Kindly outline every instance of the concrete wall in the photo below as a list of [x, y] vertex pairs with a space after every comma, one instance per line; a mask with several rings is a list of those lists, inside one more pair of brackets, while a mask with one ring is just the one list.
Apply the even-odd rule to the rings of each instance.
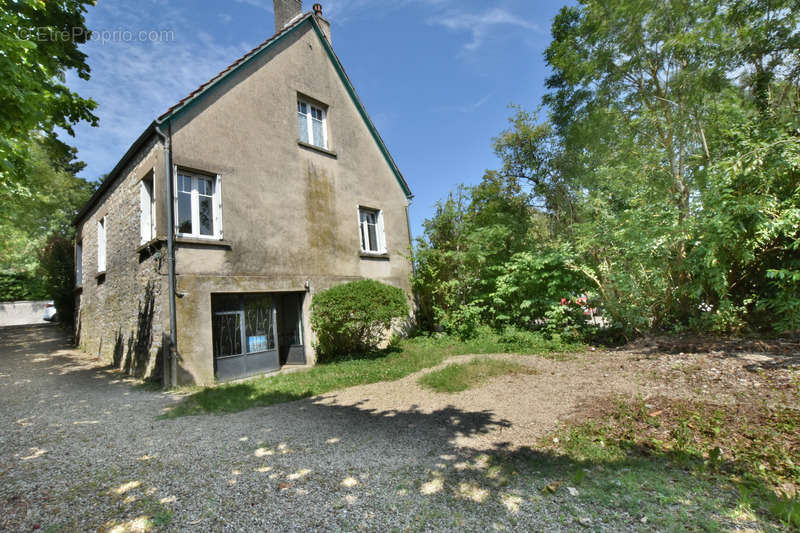
[[46, 323], [43, 318], [47, 301], [18, 301], [14, 302], [0, 302], [0, 327], [5, 326], [35, 324]]
[[[406, 215], [407, 199], [311, 26], [306, 25], [231, 77], [173, 124], [172, 135], [174, 165], [222, 176], [222, 228], [229, 247], [179, 244], [176, 254], [178, 301], [178, 346], [186, 380], [206, 383], [213, 380], [212, 336], [210, 299], [213, 292], [303, 291], [308, 280], [311, 294], [353, 279], [374, 278], [410, 291], [409, 234]], [[298, 144], [297, 105], [298, 94], [326, 104], [329, 148], [335, 155], [305, 147]], [[361, 257], [358, 227], [358, 206], [383, 209], [388, 256], [379, 258]], [[307, 313], [311, 298], [306, 298], [305, 331], [310, 332]], [[314, 354], [309, 348], [306, 359], [313, 361]]]
[[[165, 186], [161, 145], [153, 138], [120, 174], [116, 184], [110, 188], [77, 228], [77, 240], [82, 243], [83, 275], [79, 288], [76, 292], [76, 335], [81, 349], [96, 356], [102, 360], [119, 366], [139, 375], [152, 372], [164, 343], [164, 333], [168, 333], [168, 302], [166, 298], [167, 266], [165, 249], [155, 247], [140, 252], [140, 180], [154, 172], [154, 188], [160, 214], [157, 218], [157, 233], [164, 235], [166, 226], [164, 211]], [[106, 271], [104, 275], [98, 275], [97, 221], [103, 216], [107, 217], [107, 250]]]

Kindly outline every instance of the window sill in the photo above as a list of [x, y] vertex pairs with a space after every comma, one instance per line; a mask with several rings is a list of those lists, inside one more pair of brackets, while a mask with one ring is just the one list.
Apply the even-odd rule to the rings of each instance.
[[304, 148], [312, 150], [331, 157], [335, 159], [338, 158], [338, 154], [334, 151], [302, 141], [298, 139], [298, 145]]
[[197, 245], [211, 247], [217, 247], [231, 249], [232, 247], [232, 242], [221, 239], [206, 239], [190, 237], [183, 237], [179, 236], [174, 239], [177, 244], [192, 245]]
[[388, 252], [379, 253], [381, 252], [369, 252], [361, 251], [359, 256], [363, 259], [389, 260], [390, 257]]
[[160, 248], [164, 244], [165, 240], [157, 237], [149, 241], [144, 243], [137, 247], [136, 252], [140, 254], [145, 253], [150, 253]]

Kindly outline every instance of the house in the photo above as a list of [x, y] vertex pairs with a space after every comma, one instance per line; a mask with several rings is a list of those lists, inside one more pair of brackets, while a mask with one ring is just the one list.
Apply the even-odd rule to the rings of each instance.
[[317, 3], [311, 12], [302, 13], [301, 0], [275, 0], [275, 34], [158, 117], [136, 140], [76, 218], [76, 332], [81, 348], [139, 375], [160, 375], [163, 369], [168, 383], [209, 383], [277, 370], [286, 365], [312, 365], [315, 360], [308, 310], [315, 293], [351, 280], [373, 278], [409, 291], [409, 188], [364, 108], [331, 45], [330, 26]]

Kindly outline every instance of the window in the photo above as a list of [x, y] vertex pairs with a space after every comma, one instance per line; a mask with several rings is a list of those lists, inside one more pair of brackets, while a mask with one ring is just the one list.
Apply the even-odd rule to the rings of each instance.
[[156, 237], [155, 226], [155, 201], [152, 176], [142, 180], [140, 186], [140, 217], [141, 239], [141, 244], [148, 243]]
[[298, 124], [300, 140], [305, 143], [310, 144], [327, 149], [326, 115], [326, 111], [320, 107], [313, 105], [298, 99]]
[[221, 208], [219, 178], [195, 174], [179, 170], [177, 174], [177, 222], [177, 231], [180, 235], [201, 238], [222, 238], [221, 223]]
[[267, 294], [259, 295], [215, 295], [212, 302], [213, 312], [213, 349], [215, 358], [219, 358], [276, 350], [276, 326], [275, 307], [272, 296]]
[[107, 217], [103, 217], [98, 221], [97, 228], [97, 269], [98, 273], [104, 273], [106, 270], [106, 251], [107, 229]]
[[382, 211], [359, 207], [359, 223], [361, 251], [365, 253], [386, 253], [386, 248], [383, 223], [383, 215]]
[[82, 242], [76, 242], [75, 261], [75, 280], [76, 286], [82, 286]]

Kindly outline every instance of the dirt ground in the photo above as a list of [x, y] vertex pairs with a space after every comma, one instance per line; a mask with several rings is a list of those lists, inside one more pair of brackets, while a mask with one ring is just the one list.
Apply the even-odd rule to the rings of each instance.
[[[668, 398], [712, 398], [719, 402], [737, 402], [755, 395], [762, 401], [798, 405], [794, 385], [800, 366], [800, 351], [791, 342], [764, 345], [650, 340], [617, 351], [591, 350], [562, 361], [535, 356], [495, 355], [537, 368], [537, 374], [498, 378], [479, 388], [455, 394], [439, 394], [418, 387], [420, 372], [397, 381], [361, 386], [305, 400], [235, 413], [161, 420], [156, 417], [181, 397], [145, 388], [85, 354], [69, 349], [59, 328], [38, 326], [0, 329], [0, 531], [128, 531], [385, 530], [503, 530], [574, 530], [585, 502], [541, 499], [538, 483], [498, 482], [487, 470], [477, 476], [486, 455], [535, 448], [538, 441], [597, 399], [614, 395]], [[646, 523], [624, 513], [600, 511], [594, 530], [648, 529]]]

